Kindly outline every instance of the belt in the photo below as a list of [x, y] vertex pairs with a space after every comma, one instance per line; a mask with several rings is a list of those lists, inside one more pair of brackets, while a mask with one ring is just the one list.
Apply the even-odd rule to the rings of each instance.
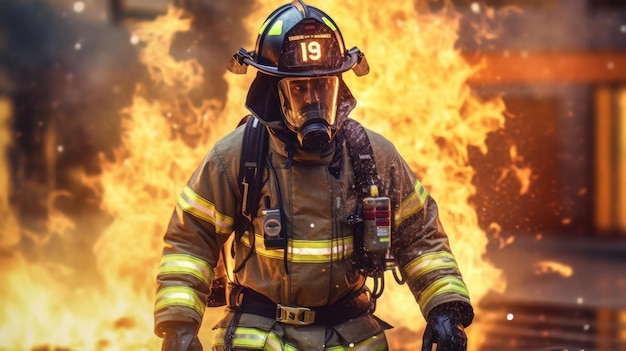
[[289, 306], [275, 303], [265, 296], [250, 289], [237, 285], [232, 284], [228, 304], [229, 309], [237, 312], [254, 314], [268, 318], [274, 319], [280, 323], [304, 326], [305, 325], [325, 325], [330, 326], [342, 323], [349, 320], [360, 316], [370, 311], [371, 304], [368, 291], [364, 289], [354, 294], [348, 295], [337, 302], [331, 305], [316, 307], [311, 307]]

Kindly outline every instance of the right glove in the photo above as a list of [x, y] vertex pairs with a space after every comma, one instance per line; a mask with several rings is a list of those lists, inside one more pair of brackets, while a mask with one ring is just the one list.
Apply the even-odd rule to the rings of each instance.
[[461, 320], [460, 312], [452, 307], [453, 304], [449, 303], [446, 305], [439, 306], [432, 310], [428, 316], [426, 328], [423, 335], [422, 351], [431, 351], [433, 344], [437, 344], [436, 351], [467, 351], [467, 337], [464, 331], [464, 327]]
[[192, 324], [181, 322], [164, 322], [160, 328], [163, 332], [163, 336], [162, 351], [203, 351], [202, 346], [197, 336], [196, 329]]

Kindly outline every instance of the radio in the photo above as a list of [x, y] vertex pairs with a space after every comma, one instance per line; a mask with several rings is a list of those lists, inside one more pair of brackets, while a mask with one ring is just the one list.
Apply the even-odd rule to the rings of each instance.
[[285, 248], [285, 234], [284, 236], [282, 221], [280, 208], [269, 208], [269, 197], [265, 197], [266, 209], [261, 211], [264, 216], [262, 224], [265, 249], [281, 249]]
[[363, 235], [363, 255], [367, 258], [369, 269], [373, 275], [381, 274], [387, 269], [392, 268], [393, 259], [391, 256], [389, 248], [391, 243], [391, 200], [386, 196], [379, 196], [377, 186], [373, 185], [370, 188], [370, 196], [363, 199], [362, 203]]

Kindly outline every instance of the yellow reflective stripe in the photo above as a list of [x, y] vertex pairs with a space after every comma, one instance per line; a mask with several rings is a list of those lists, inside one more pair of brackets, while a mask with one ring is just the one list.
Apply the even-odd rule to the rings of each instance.
[[[289, 239], [288, 244], [288, 260], [293, 262], [310, 263], [324, 263], [339, 260], [351, 256], [354, 250], [353, 237], [346, 237], [329, 240], [319, 240], [315, 241], [305, 240], [295, 240]], [[255, 249], [256, 253], [262, 256], [279, 259], [284, 259], [284, 252], [282, 249], [276, 250], [266, 250], [263, 243], [263, 236], [257, 234], [255, 238]], [[250, 247], [249, 237], [245, 234], [242, 238], [242, 242], [245, 246]]]
[[414, 186], [414, 192], [403, 201], [400, 205], [399, 209], [396, 213], [395, 223], [397, 227], [403, 221], [420, 210], [424, 205], [429, 194], [422, 184], [417, 179]]
[[266, 333], [252, 328], [241, 328], [237, 327], [235, 331], [233, 341], [233, 347], [262, 348], [265, 343], [266, 337]]
[[185, 286], [172, 286], [170, 287], [164, 287], [157, 292], [155, 306], [156, 311], [172, 306], [185, 306], [193, 309], [201, 316], [203, 316], [205, 308], [205, 304], [198, 296], [194, 290]]
[[[272, 331], [267, 332], [259, 329], [247, 327], [237, 327], [234, 332], [233, 343], [234, 347], [252, 348], [267, 351], [299, 351], [295, 346], [288, 344], [284, 344], [278, 336]], [[325, 348], [324, 351], [381, 351], [389, 349], [384, 332], [379, 334], [368, 338], [358, 343], [344, 346], [336, 346]], [[223, 347], [225, 343], [224, 341], [226, 334], [226, 328], [217, 328], [212, 347]]]
[[[238, 347], [260, 349], [268, 351], [283, 351], [283, 344], [279, 337], [274, 332], [267, 332], [259, 329], [246, 327], [237, 327], [235, 330], [233, 340], [233, 346]], [[213, 346], [224, 346], [224, 341], [226, 334], [226, 328], [217, 328], [215, 336]]]
[[210, 287], [212, 281], [215, 275], [213, 269], [204, 261], [190, 255], [182, 254], [169, 254], [162, 257], [158, 270], [157, 275], [178, 274], [186, 274], [191, 275], [199, 279]]
[[435, 297], [447, 293], [456, 293], [460, 294], [469, 298], [469, 293], [466, 286], [463, 281], [456, 277], [449, 276], [437, 280], [430, 285], [421, 295], [418, 302], [420, 306], [425, 306]]
[[297, 349], [292, 347], [289, 345], [284, 345], [283, 347], [283, 344], [281, 340], [275, 333], [271, 332], [269, 332], [266, 342], [265, 346], [265, 350], [268, 351], [273, 351], [290, 350], [297, 351]]
[[185, 186], [178, 200], [178, 205], [183, 211], [187, 212], [196, 217], [206, 221], [214, 225], [217, 233], [228, 235], [232, 233], [233, 227], [234, 219], [228, 216], [222, 214], [216, 211], [214, 204], [195, 193], [189, 186]]
[[282, 34], [283, 20], [277, 20], [272, 26], [269, 30], [267, 35], [270, 36], [278, 36]]
[[336, 31], [337, 31], [337, 29], [335, 25], [327, 18], [326, 17], [322, 17], [322, 20], [331, 30]]
[[458, 270], [458, 266], [453, 255], [449, 252], [445, 251], [435, 251], [437, 252], [426, 253], [408, 263], [404, 268], [407, 277], [407, 281], [411, 282], [414, 281], [428, 273], [440, 269], [453, 268]]

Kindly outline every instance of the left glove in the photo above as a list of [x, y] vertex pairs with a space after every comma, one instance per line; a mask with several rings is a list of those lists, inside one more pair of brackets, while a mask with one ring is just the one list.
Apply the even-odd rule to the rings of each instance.
[[431, 351], [433, 344], [437, 344], [437, 351], [467, 351], [467, 339], [459, 312], [447, 305], [438, 306], [429, 313], [426, 328], [423, 335], [422, 351]]
[[173, 322], [165, 322], [161, 329], [163, 332], [163, 336], [162, 351], [203, 351], [202, 346], [197, 336], [196, 328], [191, 323]]

